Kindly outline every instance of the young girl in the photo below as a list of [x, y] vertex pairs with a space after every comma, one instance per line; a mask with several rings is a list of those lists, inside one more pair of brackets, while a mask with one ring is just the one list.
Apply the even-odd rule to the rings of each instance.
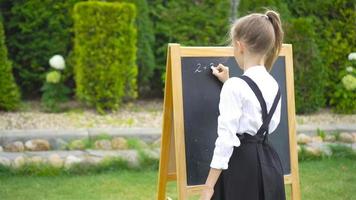
[[280, 121], [281, 103], [280, 93], [278, 84], [269, 72], [278, 55], [282, 45], [283, 35], [279, 13], [268, 9], [264, 14], [254, 13], [238, 19], [232, 26], [230, 33], [235, 58], [240, 67], [244, 72], [242, 76], [229, 78], [229, 71], [227, 67], [220, 64], [216, 67], [212, 67], [212, 72], [220, 81], [224, 83], [220, 95], [218, 125], [218, 134], [208, 176], [206, 182], [207, 187], [201, 194], [201, 200], [285, 200], [283, 173], [281, 163], [277, 154], [273, 148], [268, 142], [268, 134], [273, 132], [277, 127]]

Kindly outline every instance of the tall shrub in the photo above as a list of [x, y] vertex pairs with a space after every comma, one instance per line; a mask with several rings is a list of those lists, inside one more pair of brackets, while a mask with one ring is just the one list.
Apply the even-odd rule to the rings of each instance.
[[12, 68], [11, 63], [8, 59], [7, 50], [5, 44], [5, 39], [3, 27], [1, 20], [0, 23], [0, 110], [14, 110], [18, 108], [20, 101], [20, 94], [12, 73]]
[[127, 3], [119, 3], [93, 2], [81, 2], [76, 4], [74, 8], [74, 20], [75, 42], [74, 46], [75, 64], [76, 95], [79, 99], [88, 104], [95, 107], [101, 114], [106, 109], [117, 109], [123, 98], [134, 98], [137, 96], [136, 87], [137, 68], [136, 63], [136, 29], [134, 23], [136, 12], [135, 5]]
[[72, 23], [71, 14], [73, 5], [80, 0], [18, 0], [14, 1], [10, 0], [0, 0], [0, 9], [4, 16], [5, 25], [5, 30], [7, 38], [7, 43], [9, 51], [9, 55], [14, 64], [14, 71], [15, 77], [20, 86], [25, 97], [31, 97], [38, 96], [46, 73], [49, 69], [48, 60], [53, 54], [60, 54], [66, 57], [71, 49], [72, 37], [71, 31]]
[[145, 96], [150, 95], [150, 90], [151, 92], [152, 87], [151, 83], [154, 70], [156, 68], [154, 52], [153, 48], [154, 46], [155, 40], [154, 36], [153, 25], [149, 17], [149, 10], [147, 0], [103, 0], [109, 2], [124, 2], [131, 3], [135, 4], [137, 11], [136, 23], [137, 27], [137, 54], [138, 76], [138, 91], [140, 96]]
[[139, 92], [143, 96], [148, 95], [152, 87], [151, 83], [154, 70], [156, 67], [154, 53], [153, 48], [155, 41], [153, 29], [153, 25], [149, 17], [149, 12], [148, 5], [146, 0], [126, 0], [124, 1], [135, 3], [137, 10], [137, 18], [136, 22], [138, 31], [137, 40], [137, 64], [139, 68], [138, 79]]
[[298, 18], [296, 19], [291, 19], [285, 27], [286, 36], [286, 43], [290, 43], [293, 45], [294, 61], [294, 76], [296, 109], [297, 113], [309, 113], [317, 110], [325, 105], [325, 100], [324, 96], [326, 75], [326, 68], [322, 63], [318, 47], [316, 43], [316, 39], [317, 35], [314, 29], [314, 26], [311, 19], [305, 18]]

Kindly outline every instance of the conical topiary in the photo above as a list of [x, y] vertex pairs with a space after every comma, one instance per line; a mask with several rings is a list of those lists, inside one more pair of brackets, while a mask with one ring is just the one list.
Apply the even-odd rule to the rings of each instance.
[[20, 99], [20, 93], [13, 76], [11, 62], [8, 60], [7, 55], [7, 50], [5, 44], [5, 39], [3, 25], [1, 21], [0, 22], [0, 110], [4, 110], [6, 111], [10, 110], [14, 110], [19, 107]]

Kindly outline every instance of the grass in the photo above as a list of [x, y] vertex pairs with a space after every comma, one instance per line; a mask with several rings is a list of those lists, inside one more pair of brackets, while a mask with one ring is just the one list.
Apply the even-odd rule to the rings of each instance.
[[[50, 177], [13, 175], [5, 174], [0, 175], [0, 196], [2, 200], [74, 200], [78, 199], [95, 200], [109, 200], [113, 199], [132, 200], [144, 200], [155, 199], [157, 180], [157, 170], [122, 170], [108, 171], [104, 173], [83, 175], [63, 175]], [[302, 199], [309, 200], [351, 200], [355, 197], [354, 192], [356, 181], [356, 163], [354, 159], [341, 158], [337, 159], [329, 159], [305, 161], [300, 162], [300, 172], [302, 195]], [[170, 197], [177, 199], [176, 194], [175, 183], [169, 183], [167, 190]]]

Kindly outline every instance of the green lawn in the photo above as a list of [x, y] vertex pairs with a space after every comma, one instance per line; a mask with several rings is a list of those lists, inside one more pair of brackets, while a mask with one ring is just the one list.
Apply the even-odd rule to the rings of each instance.
[[[157, 171], [126, 171], [110, 172], [95, 175], [75, 176], [41, 177], [11, 176], [0, 176], [0, 200], [72, 200], [76, 199], [93, 200], [105, 200], [110, 199], [121, 200], [144, 200], [155, 199], [156, 186], [157, 180]], [[355, 160], [347, 159], [336, 159], [332, 160], [312, 161], [304, 161], [300, 163], [300, 168], [302, 195], [302, 200], [347, 200], [356, 199], [356, 164]], [[170, 183], [168, 189], [168, 194], [174, 199], [176, 199], [175, 188], [175, 184]]]

